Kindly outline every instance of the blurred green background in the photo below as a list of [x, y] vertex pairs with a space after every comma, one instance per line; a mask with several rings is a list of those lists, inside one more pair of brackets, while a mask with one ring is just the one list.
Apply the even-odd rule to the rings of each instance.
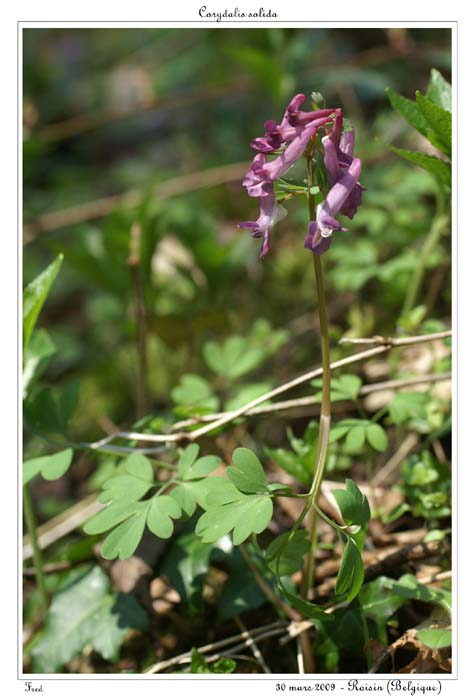
[[[60, 251], [65, 255], [63, 267], [40, 319], [58, 349], [42, 381], [55, 387], [80, 379], [80, 402], [71, 429], [75, 440], [97, 439], [110, 426], [130, 426], [144, 411], [156, 416], [169, 416], [171, 392], [185, 372], [211, 377], [200, 350], [206, 341], [222, 340], [234, 332], [256, 340], [271, 333], [258, 319], [265, 319], [273, 329], [286, 331], [286, 343], [270, 355], [263, 374], [277, 384], [318, 362], [313, 273], [308, 252], [303, 249], [307, 211], [306, 200], [292, 199], [287, 218], [273, 231], [270, 253], [264, 262], [259, 259], [260, 244], [236, 227], [237, 222], [256, 218], [257, 201], [248, 198], [240, 182], [253, 153], [248, 142], [262, 133], [265, 119], [280, 120], [288, 99], [298, 92], [321, 91], [329, 106], [341, 106], [356, 128], [356, 155], [363, 160], [362, 184], [367, 188], [360, 211], [325, 256], [334, 359], [343, 350], [334, 347], [341, 335], [394, 334], [409, 280], [434, 213], [435, 184], [430, 174], [394, 156], [385, 143], [428, 150], [428, 144], [391, 109], [384, 90], [388, 85], [407, 97], [426, 90], [432, 66], [450, 80], [451, 34], [449, 29], [24, 29], [24, 283], [34, 278]], [[147, 322], [147, 395], [138, 398], [139, 367], [133, 274], [130, 266], [132, 224], [140, 224], [140, 279]], [[421, 303], [427, 303], [429, 319], [450, 318], [449, 239], [445, 237], [433, 254], [431, 279], [440, 279], [437, 289], [426, 279]], [[36, 456], [39, 443], [27, 433], [26, 455]]]

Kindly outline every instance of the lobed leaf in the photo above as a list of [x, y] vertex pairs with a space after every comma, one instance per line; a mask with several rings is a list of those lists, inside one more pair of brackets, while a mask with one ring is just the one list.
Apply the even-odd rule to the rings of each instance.
[[[344, 374], [337, 378], [332, 380], [331, 391], [331, 398], [332, 402], [347, 400], [355, 400], [358, 398], [362, 382], [361, 378], [356, 375]], [[322, 387], [322, 379], [312, 380], [311, 385], [321, 389]], [[316, 401], [322, 401], [322, 391], [319, 391], [316, 395]]]
[[347, 526], [356, 525], [363, 527], [369, 520], [371, 516], [369, 504], [367, 498], [360, 490], [353, 480], [346, 478], [346, 489], [334, 489], [332, 492], [337, 502], [344, 521]]
[[217, 482], [224, 482], [225, 480], [219, 477], [208, 477], [208, 478], [192, 481], [185, 481], [176, 486], [168, 495], [178, 503], [186, 516], [191, 517], [195, 511], [197, 504], [205, 509], [208, 496], [211, 490]]
[[364, 580], [364, 567], [361, 555], [355, 541], [352, 537], [348, 537], [347, 542], [336, 581], [335, 588], [336, 595], [340, 595], [346, 593], [348, 602], [353, 600], [358, 594]]
[[186, 415], [195, 413], [210, 412], [217, 411], [219, 404], [219, 400], [214, 394], [208, 382], [198, 375], [186, 374], [181, 377], [179, 385], [172, 390], [171, 395], [173, 400], [182, 407], [186, 409], [184, 412]]
[[389, 414], [396, 424], [400, 424], [410, 419], [417, 418], [426, 418], [426, 407], [429, 398], [428, 394], [420, 392], [398, 392], [393, 398], [388, 405]]
[[135, 504], [140, 507], [136, 513], [114, 528], [105, 539], [101, 548], [101, 555], [106, 559], [113, 559], [118, 558], [122, 560], [129, 558], [136, 550], [141, 540], [146, 524], [148, 509], [148, 503]]
[[187, 472], [192, 465], [195, 461], [198, 455], [199, 451], [199, 445], [195, 443], [191, 443], [185, 450], [182, 454], [179, 460], [178, 467], [178, 474], [180, 479], [184, 479]]
[[238, 489], [244, 493], [256, 493], [265, 490], [267, 486], [265, 473], [259, 460], [251, 450], [244, 448], [238, 448], [233, 452], [232, 459], [235, 466], [228, 467], [226, 471], [229, 479]]
[[100, 534], [109, 530], [128, 518], [142, 511], [147, 504], [144, 502], [133, 502], [125, 503], [118, 501], [98, 512], [88, 520], [83, 527], [85, 533], [91, 535]]
[[366, 428], [366, 438], [368, 442], [374, 449], [378, 451], [383, 452], [387, 449], [388, 445], [388, 439], [385, 431], [380, 425], [375, 423], [370, 425]]
[[366, 430], [363, 426], [359, 425], [358, 426], [352, 427], [350, 429], [347, 433], [345, 442], [345, 446], [350, 452], [357, 453], [361, 450], [365, 442], [366, 434]]
[[195, 532], [205, 542], [214, 542], [233, 530], [233, 545], [239, 545], [253, 533], [258, 534], [266, 528], [272, 517], [273, 509], [272, 499], [267, 495], [250, 495], [240, 494], [240, 499], [221, 505], [210, 507], [198, 520]]
[[266, 352], [261, 347], [255, 347], [244, 338], [240, 336], [231, 336], [221, 345], [213, 340], [206, 343], [203, 348], [204, 358], [209, 368], [218, 374], [230, 379], [235, 379], [247, 373], [260, 365], [266, 356]]
[[209, 456], [205, 456], [197, 460], [186, 472], [182, 478], [185, 480], [200, 479], [206, 476], [211, 472], [217, 469], [220, 464], [221, 460], [219, 457], [210, 455]]
[[55, 454], [28, 460], [23, 463], [23, 485], [29, 483], [33, 478], [39, 474], [46, 480], [56, 480], [65, 474], [71, 463], [73, 455], [73, 450], [68, 448]]
[[167, 539], [172, 535], [174, 528], [172, 518], [180, 518], [182, 510], [177, 501], [169, 495], [160, 495], [151, 499], [147, 515], [147, 526], [158, 538]]

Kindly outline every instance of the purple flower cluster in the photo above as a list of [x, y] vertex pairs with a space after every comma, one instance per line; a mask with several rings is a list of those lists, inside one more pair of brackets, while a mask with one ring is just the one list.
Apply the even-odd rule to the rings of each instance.
[[[329, 128], [333, 121], [332, 129], [322, 140], [324, 152], [324, 163], [330, 189], [324, 202], [317, 207], [315, 223], [311, 221], [304, 245], [319, 256], [329, 248], [333, 230], [344, 230], [334, 217], [340, 213], [352, 219], [361, 201], [362, 186], [357, 182], [361, 171], [361, 160], [353, 158], [354, 142], [354, 130], [342, 133], [342, 109], [326, 109], [307, 112], [299, 110], [306, 96], [298, 93], [290, 102], [279, 125], [274, 121], [265, 121], [265, 135], [252, 141], [251, 146], [258, 151], [243, 181], [249, 196], [259, 198], [260, 214], [257, 220], [243, 222], [237, 225], [250, 230], [253, 237], [264, 238], [260, 257], [267, 255], [271, 231], [274, 225], [286, 215], [285, 209], [277, 204], [274, 192], [274, 181], [283, 176], [305, 152], [310, 141], [317, 133], [320, 128]], [[266, 156], [280, 151], [274, 160], [268, 162]]]

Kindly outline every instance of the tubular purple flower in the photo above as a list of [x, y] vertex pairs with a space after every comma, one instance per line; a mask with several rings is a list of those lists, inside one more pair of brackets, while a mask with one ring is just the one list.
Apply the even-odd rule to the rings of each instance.
[[306, 236], [304, 246], [312, 251], [316, 254], [320, 255], [328, 249], [331, 243], [331, 238], [333, 231], [345, 231], [346, 229], [340, 226], [339, 222], [335, 218], [336, 214], [342, 213], [346, 202], [351, 196], [356, 187], [361, 171], [361, 163], [360, 159], [353, 159], [346, 173], [330, 190], [324, 202], [318, 205], [316, 212], [316, 221], [309, 224], [308, 232]]
[[[319, 128], [325, 125], [328, 121], [328, 116], [312, 121], [309, 125], [302, 129], [299, 134], [292, 141], [285, 150], [285, 151], [272, 161], [264, 163], [260, 166], [257, 162], [256, 167], [254, 171], [257, 176], [269, 181], [273, 181], [279, 178], [303, 155], [310, 140], [315, 134]], [[253, 162], [258, 161], [256, 156]], [[248, 193], [250, 194], [249, 188]]]
[[[340, 143], [340, 147], [336, 148], [331, 135], [322, 139], [324, 150], [324, 163], [327, 173], [329, 185], [332, 187], [346, 174], [354, 161], [353, 155], [354, 143], [354, 130], [343, 133]], [[364, 189], [357, 181], [352, 192], [346, 199], [338, 212], [352, 219], [361, 203]]]
[[[254, 139], [251, 143], [252, 148], [263, 153], [269, 153], [277, 150], [285, 143], [289, 143], [301, 134], [305, 126], [310, 123], [325, 117], [329, 117], [336, 111], [333, 109], [328, 109], [305, 112], [298, 110], [306, 98], [304, 94], [298, 94], [291, 101], [286, 109], [281, 123], [278, 125], [276, 121], [270, 120], [266, 121], [264, 125], [265, 129], [265, 136]], [[326, 123], [330, 120], [326, 119]]]
[[277, 204], [274, 193], [268, 195], [260, 198], [260, 215], [256, 221], [248, 221], [239, 223], [237, 228], [245, 228], [250, 230], [253, 238], [259, 238], [264, 237], [264, 239], [260, 255], [261, 259], [265, 256], [269, 250], [269, 245], [271, 232], [274, 225], [283, 219], [287, 213], [283, 207]]
[[262, 169], [266, 163], [266, 158], [264, 154], [260, 153], [255, 156], [253, 160], [250, 168], [245, 175], [242, 184], [247, 190], [249, 196], [254, 197], [265, 197], [271, 194], [273, 190], [272, 182], [266, 180], [257, 173], [262, 170]]
[[355, 144], [355, 132], [353, 128], [351, 131], [344, 132], [341, 138], [340, 143], [340, 148], [343, 153], [348, 156], [353, 157], [354, 150]]

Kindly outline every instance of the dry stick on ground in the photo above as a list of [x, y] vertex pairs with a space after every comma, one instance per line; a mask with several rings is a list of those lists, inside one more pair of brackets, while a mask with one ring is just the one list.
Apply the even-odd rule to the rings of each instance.
[[[444, 372], [440, 373], [423, 375], [369, 384], [362, 386], [359, 392], [359, 396], [366, 396], [372, 393], [415, 385], [435, 383], [451, 379], [451, 372]], [[245, 416], [259, 416], [286, 410], [310, 406], [314, 407], [319, 404], [315, 395], [312, 395], [286, 401], [275, 402], [270, 405], [253, 408], [246, 412]], [[208, 423], [228, 415], [229, 412], [221, 412], [214, 414], [209, 414], [177, 422], [172, 427], [173, 430], [178, 430], [195, 425], [201, 422]]]
[[271, 670], [267, 664], [259, 648], [255, 642], [252, 636], [248, 630], [243, 623], [238, 615], [234, 617], [235, 622], [241, 631], [245, 635], [245, 639], [250, 639], [251, 647], [254, 656], [257, 662], [262, 669], [264, 673], [271, 673]]
[[[264, 394], [235, 411], [228, 412], [218, 419], [191, 432], [180, 432], [163, 435], [154, 435], [132, 432], [120, 432], [92, 443], [84, 443], [84, 446], [93, 449], [98, 449], [105, 446], [115, 439], [120, 438], [135, 440], [141, 440], [158, 443], [192, 442], [206, 434], [246, 414], [257, 406], [295, 387], [303, 384], [317, 377], [322, 375], [322, 368], [318, 368], [302, 375]], [[432, 334], [402, 338], [389, 338], [377, 337], [368, 340], [377, 346], [331, 363], [331, 369], [336, 369], [389, 351], [392, 347], [418, 344], [450, 337], [452, 331], [445, 331]]]
[[371, 481], [371, 486], [378, 486], [385, 482], [388, 477], [397, 469], [419, 442], [419, 438], [416, 433], [410, 432], [405, 438], [398, 449], [386, 463], [374, 476]]
[[[231, 644], [244, 640], [247, 646], [251, 646], [250, 638], [252, 638], [254, 643], [264, 638], [263, 635], [272, 636], [279, 634], [288, 627], [289, 623], [284, 621], [279, 621], [250, 630], [245, 633], [241, 633], [219, 641], [201, 646], [197, 650], [200, 654], [204, 654], [224, 648]], [[188, 651], [169, 659], [157, 663], [145, 670], [144, 673], [151, 674], [163, 671], [179, 663], [188, 663], [191, 659], [191, 653]]]
[[[121, 194], [113, 195], [79, 205], [41, 215], [33, 222], [24, 226], [24, 244], [30, 243], [39, 233], [55, 230], [67, 226], [105, 217], [115, 208], [119, 206], [128, 209], [134, 208], [140, 204], [144, 197], [143, 191], [139, 189], [134, 189]], [[164, 200], [177, 195], [242, 179], [243, 174], [249, 167], [249, 162], [231, 164], [172, 178], [154, 187], [151, 197], [156, 201]]]
[[[40, 549], [44, 549], [59, 539], [72, 532], [106, 505], [99, 503], [97, 499], [99, 494], [95, 493], [89, 496], [46, 523], [37, 528], [38, 542]], [[23, 559], [27, 559], [32, 556], [32, 548], [28, 537], [23, 537]]]
[[[61, 561], [63, 562], [58, 562], [46, 564], [43, 567], [43, 574], [55, 573], [60, 571], [64, 571], [72, 568], [75, 566], [75, 562]], [[36, 574], [36, 567], [27, 567], [23, 569], [22, 574], [25, 577], [34, 577]], [[77, 563], [82, 565], [83, 561]]]

